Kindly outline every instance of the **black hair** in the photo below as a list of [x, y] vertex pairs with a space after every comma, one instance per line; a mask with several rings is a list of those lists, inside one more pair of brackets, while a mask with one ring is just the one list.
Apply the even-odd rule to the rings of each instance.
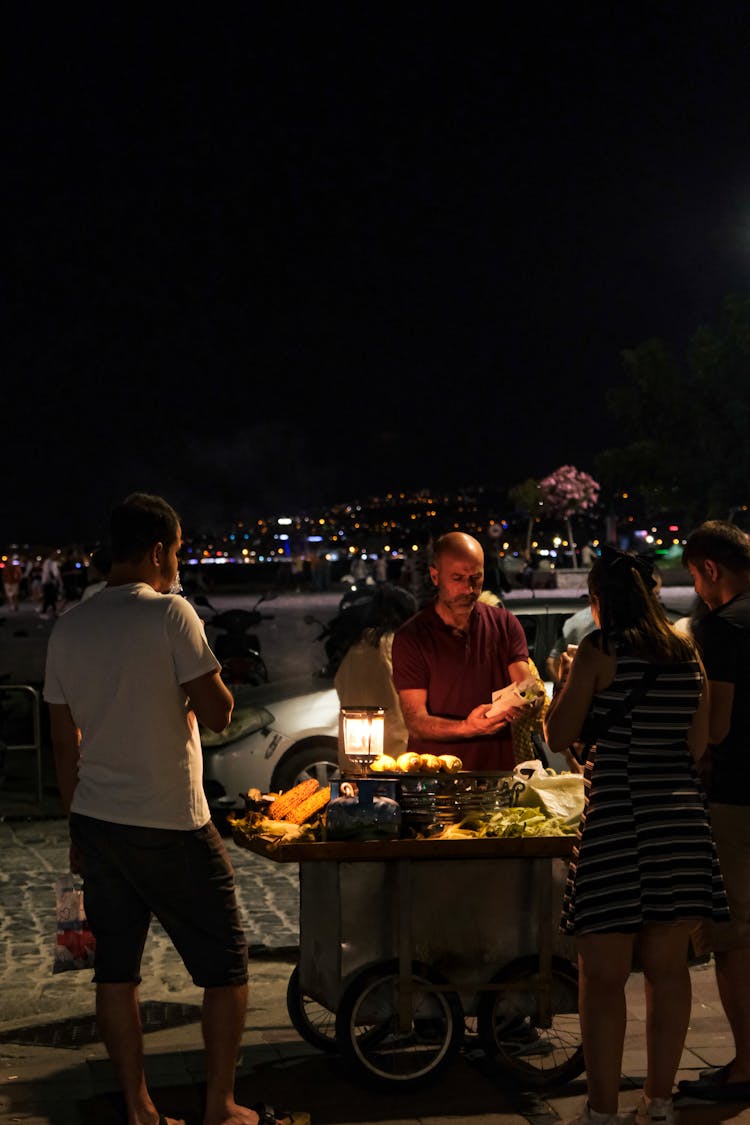
[[634, 655], [644, 659], [667, 663], [684, 661], [696, 658], [691, 639], [677, 633], [671, 626], [663, 606], [655, 593], [656, 584], [652, 576], [653, 568], [649, 560], [607, 548], [599, 559], [595, 560], [589, 573], [588, 584], [590, 594], [597, 598], [603, 651], [609, 652], [609, 642], [622, 645]]
[[159, 541], [167, 548], [177, 540], [180, 521], [179, 516], [171, 506], [161, 497], [144, 493], [132, 493], [112, 511], [110, 519], [110, 547], [112, 563], [138, 563]]
[[750, 540], [747, 534], [734, 524], [717, 520], [711, 520], [703, 523], [688, 536], [683, 552], [682, 559], [683, 565], [698, 564], [710, 560], [721, 565], [730, 571], [737, 573], [750, 571]]
[[98, 546], [92, 553], [90, 559], [91, 566], [99, 573], [104, 576], [108, 575], [110, 571], [112, 563], [111, 552], [109, 548], [105, 546]]
[[407, 589], [385, 582], [376, 588], [367, 615], [367, 625], [362, 636], [376, 648], [383, 634], [394, 632], [418, 611], [419, 606], [416, 598]]

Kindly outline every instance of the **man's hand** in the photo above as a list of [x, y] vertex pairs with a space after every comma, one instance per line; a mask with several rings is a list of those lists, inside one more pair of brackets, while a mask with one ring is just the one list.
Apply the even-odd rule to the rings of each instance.
[[525, 709], [523, 705], [510, 705], [503, 712], [487, 717], [491, 704], [482, 704], [472, 710], [464, 722], [467, 737], [489, 735], [493, 734], [522, 715]]

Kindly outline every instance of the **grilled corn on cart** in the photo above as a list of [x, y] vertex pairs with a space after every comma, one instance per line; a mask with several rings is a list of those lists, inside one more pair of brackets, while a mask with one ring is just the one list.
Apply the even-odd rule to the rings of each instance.
[[300, 882], [300, 957], [289, 981], [287, 1001], [291, 1021], [305, 1039], [320, 1049], [341, 1052], [359, 1081], [392, 1089], [412, 1088], [432, 1081], [448, 1065], [470, 1032], [508, 1078], [534, 1088], [547, 1088], [576, 1078], [584, 1069], [578, 1014], [577, 973], [572, 943], [557, 933], [562, 895], [573, 840], [571, 836], [459, 839], [450, 840], [404, 839], [385, 841], [275, 843], [234, 833], [235, 843], [276, 862], [298, 862]]

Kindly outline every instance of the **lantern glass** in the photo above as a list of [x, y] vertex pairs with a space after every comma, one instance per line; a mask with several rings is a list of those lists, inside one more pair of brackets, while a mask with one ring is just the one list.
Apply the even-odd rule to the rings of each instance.
[[384, 708], [341, 708], [345, 758], [361, 771], [366, 773], [372, 759], [383, 754], [384, 734]]

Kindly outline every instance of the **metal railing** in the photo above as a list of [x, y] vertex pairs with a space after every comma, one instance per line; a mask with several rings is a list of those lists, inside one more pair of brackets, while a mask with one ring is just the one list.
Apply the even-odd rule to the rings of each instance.
[[30, 685], [0, 684], [0, 710], [4, 699], [9, 693], [20, 693], [31, 697], [31, 742], [13, 742], [3, 739], [5, 747], [9, 750], [35, 750], [36, 794], [37, 803], [41, 807], [43, 800], [42, 755], [41, 734], [41, 693]]

